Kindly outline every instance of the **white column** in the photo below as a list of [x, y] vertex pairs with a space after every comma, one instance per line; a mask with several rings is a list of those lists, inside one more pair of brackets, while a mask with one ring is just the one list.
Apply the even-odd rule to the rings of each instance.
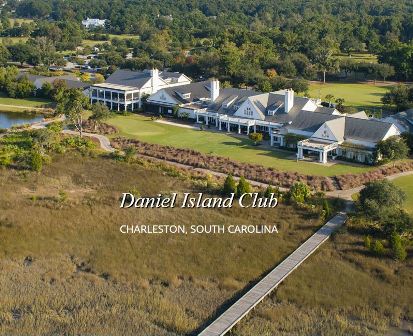
[[249, 135], [250, 126], [248, 124], [247, 127], [247, 135]]
[[327, 162], [327, 154], [329, 154], [325, 151], [323, 151], [323, 163], [326, 164]]
[[219, 121], [219, 129], [221, 132], [222, 128], [222, 124], [220, 119]]
[[205, 118], [206, 124], [208, 127], [209, 123], [209, 117], [207, 116]]
[[254, 133], [256, 133], [256, 125], [254, 123]]
[[302, 147], [298, 147], [298, 159], [302, 159], [304, 158], [303, 153], [303, 149]]
[[241, 134], [241, 127], [239, 123], [238, 126], [238, 134]]
[[229, 134], [230, 130], [230, 124], [231, 123], [227, 122], [227, 131]]
[[323, 151], [320, 151], [319, 154], [319, 162], [322, 163], [324, 162], [323, 155]]
[[274, 136], [272, 133], [270, 136], [270, 145], [273, 146], [274, 144]]
[[218, 127], [218, 117], [216, 117], [215, 120], [215, 127]]
[[196, 114], [196, 122], [199, 123], [199, 116], [200, 115]]

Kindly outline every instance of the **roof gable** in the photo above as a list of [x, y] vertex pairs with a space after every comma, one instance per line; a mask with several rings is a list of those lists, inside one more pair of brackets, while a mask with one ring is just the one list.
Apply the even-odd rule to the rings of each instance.
[[312, 138], [316, 138], [331, 141], [338, 142], [342, 142], [344, 139], [345, 122], [345, 118], [343, 117], [327, 121], [312, 135]]

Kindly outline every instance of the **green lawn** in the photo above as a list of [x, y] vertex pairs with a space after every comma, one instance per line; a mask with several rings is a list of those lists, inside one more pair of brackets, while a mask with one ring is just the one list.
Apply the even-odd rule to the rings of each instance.
[[336, 98], [343, 98], [345, 101], [343, 105], [355, 107], [359, 109], [371, 108], [375, 107], [380, 109], [382, 105], [380, 98], [388, 91], [389, 86], [382, 86], [378, 81], [376, 85], [369, 83], [349, 83], [337, 82], [331, 83], [327, 82], [326, 84], [314, 82], [310, 83], [309, 97], [325, 99], [326, 95], [331, 94]]
[[404, 190], [407, 195], [407, 200], [404, 205], [405, 209], [411, 214], [413, 214], [413, 175], [408, 175], [410, 176], [406, 176], [395, 179], [393, 182], [403, 190]]
[[255, 163], [285, 171], [294, 171], [307, 174], [316, 175], [325, 175], [330, 176], [338, 174], [353, 173], [358, 173], [367, 171], [371, 167], [355, 166], [340, 164], [328, 167], [319, 164], [301, 161], [297, 163], [294, 158], [296, 153], [291, 152], [277, 151], [259, 147], [251, 146], [251, 140], [244, 138], [236, 137], [232, 135], [207, 131], [200, 131], [169, 125], [162, 124], [151, 120], [150, 118], [137, 115], [129, 115], [125, 116], [116, 116], [107, 122], [119, 128], [120, 135], [141, 140], [146, 142], [185, 148], [190, 148], [204, 153], [217, 155], [226, 157], [243, 162]]
[[359, 63], [378, 63], [377, 56], [369, 53], [352, 53], [351, 55], [343, 54], [337, 54], [333, 56], [339, 59], [349, 59]]
[[3, 93], [0, 92], [0, 105], [11, 105], [29, 107], [27, 108], [34, 107], [43, 107], [46, 105], [50, 105], [51, 101], [47, 99], [31, 97], [29, 98], [12, 98], [8, 97]]
[[135, 35], [125, 34], [118, 35], [112, 34], [108, 34], [109, 36], [109, 40], [107, 41], [102, 41], [86, 39], [83, 40], [82, 43], [83, 46], [88, 46], [92, 47], [98, 44], [102, 44], [108, 42], [106, 43], [111, 43], [113, 38], [124, 39], [135, 39], [139, 38]]
[[28, 39], [28, 37], [0, 37], [0, 43], [5, 44], [13, 44], [21, 42], [26, 42]]

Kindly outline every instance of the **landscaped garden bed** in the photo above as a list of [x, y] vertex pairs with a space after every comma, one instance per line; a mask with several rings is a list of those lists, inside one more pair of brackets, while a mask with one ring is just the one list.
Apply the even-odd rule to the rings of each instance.
[[360, 186], [370, 181], [384, 178], [387, 176], [406, 171], [413, 170], [413, 161], [405, 161], [381, 167], [374, 170], [358, 174], [347, 174], [334, 176], [333, 178], [325, 176], [307, 175], [294, 172], [284, 172], [271, 167], [266, 167], [257, 164], [243, 163], [219, 156], [203, 154], [197, 151], [189, 149], [183, 149], [156, 144], [152, 144], [133, 139], [119, 138], [112, 139], [112, 145], [116, 148], [123, 149], [132, 145], [139, 154], [187, 165], [198, 168], [210, 169], [214, 171], [237, 176], [243, 176], [248, 179], [277, 186], [289, 188], [293, 184], [298, 181], [305, 183], [315, 190], [327, 191], [331, 191], [339, 189], [344, 190]]

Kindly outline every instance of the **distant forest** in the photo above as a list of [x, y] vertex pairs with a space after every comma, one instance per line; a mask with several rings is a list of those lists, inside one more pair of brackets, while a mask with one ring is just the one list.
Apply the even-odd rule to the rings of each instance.
[[[52, 41], [57, 50], [72, 50], [81, 43], [82, 38], [105, 40], [104, 34], [130, 34], [140, 38], [135, 40], [117, 41], [110, 46], [106, 45], [106, 54], [99, 64], [137, 69], [149, 66], [170, 67], [197, 77], [209, 77], [216, 76], [234, 83], [257, 85], [264, 91], [282, 86], [280, 76], [287, 78], [321, 79], [325, 75], [358, 71], [383, 79], [413, 80], [413, 4], [411, 0], [258, 0], [239, 0], [235, 1], [213, 0], [47, 0], [7, 1], [2, 11], [2, 24], [7, 15], [35, 19], [36, 24], [27, 34], [32, 38], [46, 37]], [[347, 59], [340, 60], [333, 56], [339, 53], [350, 55], [356, 52], [367, 52], [378, 56], [379, 64], [360, 64]], [[87, 17], [107, 19], [106, 28], [86, 33], [79, 23]], [[123, 57], [127, 49], [133, 50], [133, 58], [128, 60]], [[3, 26], [3, 37], [12, 29]]]

